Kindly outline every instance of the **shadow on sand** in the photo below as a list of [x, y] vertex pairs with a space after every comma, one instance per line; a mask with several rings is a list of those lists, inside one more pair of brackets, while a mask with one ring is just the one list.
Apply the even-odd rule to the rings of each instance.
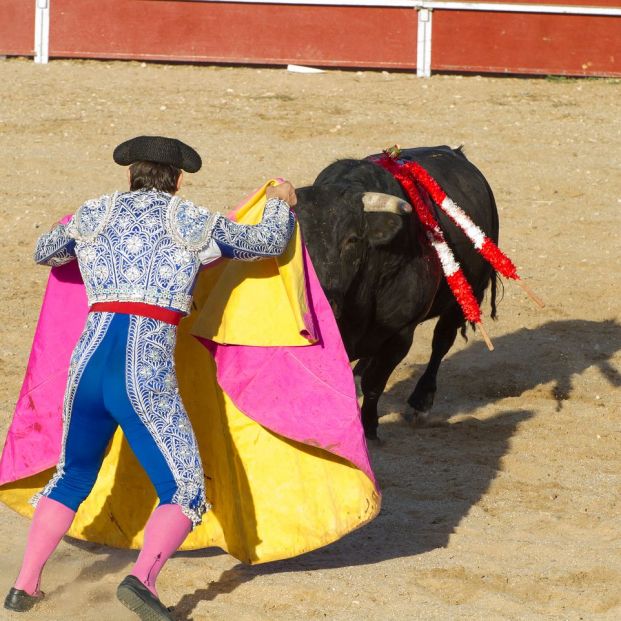
[[[611, 360], [621, 349], [621, 325], [613, 320], [597, 321], [575, 320], [550, 321], [532, 330], [524, 328], [494, 339], [495, 351], [490, 353], [480, 338], [471, 334], [469, 344], [466, 348], [447, 357], [441, 366], [438, 378], [438, 391], [433, 413], [445, 419], [457, 414], [467, 414], [504, 398], [521, 396], [526, 391], [551, 383], [548, 396], [556, 401], [556, 410], [561, 411], [563, 403], [573, 395], [575, 377], [594, 366], [612, 389], [621, 386], [621, 374], [611, 365]], [[423, 366], [414, 365], [410, 376], [394, 384], [383, 397], [384, 411], [400, 411], [404, 409], [405, 401], [414, 388], [417, 377], [424, 370]]]
[[[190, 621], [198, 603], [211, 601], [258, 577], [275, 573], [306, 571], [377, 563], [389, 559], [412, 556], [446, 546], [450, 537], [461, 521], [486, 492], [500, 469], [500, 464], [519, 425], [536, 414], [530, 409], [503, 410], [483, 421], [472, 419], [436, 427], [411, 431], [397, 421], [381, 425], [386, 446], [373, 449], [373, 465], [383, 492], [383, 507], [380, 515], [370, 524], [329, 546], [296, 558], [254, 566], [236, 565], [208, 585], [182, 597], [175, 607], [174, 618], [180, 621]], [[621, 386], [621, 376], [609, 361], [621, 347], [621, 325], [613, 321], [568, 320], [549, 322], [534, 330], [523, 329], [495, 339], [496, 352], [489, 355], [480, 341], [472, 339], [465, 349], [448, 357], [441, 370], [438, 406], [444, 419], [459, 414], [468, 414], [498, 401], [550, 383], [549, 396], [560, 410], [574, 392], [574, 377], [594, 365], [612, 388]], [[385, 396], [383, 410], [398, 411], [412, 388], [419, 368], [414, 366], [412, 376], [393, 385]], [[116, 550], [107, 560], [98, 561], [88, 569], [89, 574], [120, 569], [134, 553]], [[179, 554], [186, 557], [206, 558], [219, 553], [211, 549]], [[468, 394], [463, 394], [463, 385], [468, 386]]]
[[[175, 607], [175, 619], [190, 621], [192, 612], [200, 602], [212, 600], [257, 577], [274, 573], [306, 571], [377, 563], [388, 559], [412, 556], [447, 545], [450, 536], [461, 520], [486, 491], [497, 472], [500, 460], [507, 451], [510, 440], [518, 425], [533, 415], [531, 411], [506, 411], [485, 422], [471, 421], [404, 434], [402, 424], [389, 424], [385, 434], [386, 446], [375, 450], [373, 456], [374, 467], [383, 491], [383, 506], [380, 515], [370, 524], [329, 546], [293, 559], [252, 566], [238, 565], [225, 572], [207, 587], [183, 596]], [[198, 551], [186, 554], [195, 557], [201, 555]]]

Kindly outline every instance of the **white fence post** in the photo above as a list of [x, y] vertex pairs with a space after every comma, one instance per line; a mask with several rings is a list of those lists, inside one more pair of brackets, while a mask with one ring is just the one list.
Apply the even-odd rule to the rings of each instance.
[[432, 33], [432, 10], [427, 8], [422, 7], [418, 9], [417, 57], [416, 63], [417, 71], [417, 77], [422, 77], [429, 78], [431, 74]]
[[34, 62], [42, 64], [48, 63], [49, 57], [49, 34], [50, 4], [51, 0], [36, 0], [35, 17], [35, 53]]

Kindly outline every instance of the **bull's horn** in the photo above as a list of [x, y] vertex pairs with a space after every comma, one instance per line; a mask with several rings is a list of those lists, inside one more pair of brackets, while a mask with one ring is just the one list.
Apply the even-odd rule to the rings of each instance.
[[406, 201], [396, 196], [384, 193], [374, 192], [365, 192], [362, 198], [365, 212], [380, 212], [395, 213], [399, 215], [408, 214], [412, 212], [412, 206]]

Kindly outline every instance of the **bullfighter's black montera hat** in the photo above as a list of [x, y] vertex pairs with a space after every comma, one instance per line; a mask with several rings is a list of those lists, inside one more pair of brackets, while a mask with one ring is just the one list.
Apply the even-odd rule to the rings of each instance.
[[117, 164], [126, 166], [138, 161], [148, 161], [171, 165], [190, 173], [196, 172], [201, 168], [202, 162], [198, 153], [188, 145], [176, 139], [158, 136], [139, 136], [118, 144], [113, 153], [113, 159]]

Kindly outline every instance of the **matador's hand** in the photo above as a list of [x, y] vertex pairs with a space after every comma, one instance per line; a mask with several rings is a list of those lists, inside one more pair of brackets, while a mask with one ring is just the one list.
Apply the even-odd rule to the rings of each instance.
[[297, 199], [294, 186], [289, 181], [285, 181], [278, 186], [269, 186], [266, 190], [266, 197], [268, 201], [273, 198], [277, 198], [285, 201], [292, 207], [296, 205]]

